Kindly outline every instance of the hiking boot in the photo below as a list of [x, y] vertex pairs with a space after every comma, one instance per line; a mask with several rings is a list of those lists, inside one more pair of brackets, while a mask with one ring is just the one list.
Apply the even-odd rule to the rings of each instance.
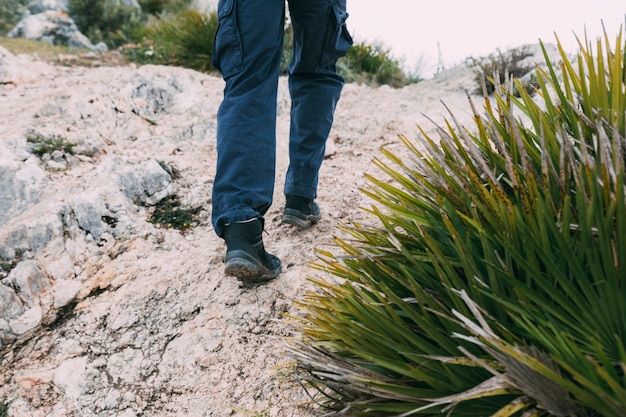
[[233, 276], [242, 281], [247, 282], [263, 282], [271, 280], [277, 277], [281, 271], [281, 263], [279, 258], [265, 251], [262, 238], [263, 228], [261, 221], [257, 218], [246, 221], [233, 223], [226, 226], [224, 230], [224, 239], [226, 243], [227, 249], [225, 260], [225, 271], [226, 275]]
[[314, 200], [301, 197], [290, 196], [286, 196], [286, 204], [282, 218], [282, 223], [293, 225], [300, 228], [307, 228], [318, 222], [322, 216], [318, 205]]

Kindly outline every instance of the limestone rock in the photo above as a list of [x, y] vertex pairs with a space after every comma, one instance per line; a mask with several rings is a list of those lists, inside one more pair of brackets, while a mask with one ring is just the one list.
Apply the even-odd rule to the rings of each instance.
[[35, 14], [42, 13], [46, 11], [51, 10], [63, 12], [67, 13], [69, 8], [69, 4], [68, 0], [34, 0], [27, 3], [28, 10], [30, 14]]
[[34, 204], [38, 203], [48, 182], [46, 174], [36, 163], [34, 160], [30, 160], [25, 164], [23, 164], [0, 155], [0, 226], [7, 223], [13, 218]]
[[82, 284], [80, 282], [73, 280], [62, 280], [60, 281], [56, 281], [54, 286], [52, 289], [53, 292], [54, 306], [55, 309], [60, 309], [68, 305], [73, 301], [74, 301], [82, 288]]
[[107, 223], [102, 219], [109, 214], [110, 214], [103, 199], [97, 191], [88, 190], [79, 194], [73, 198], [71, 204], [75, 218], [80, 228], [93, 237], [93, 239], [98, 240], [108, 227]]
[[24, 312], [24, 306], [21, 300], [17, 296], [15, 292], [11, 287], [4, 285], [0, 284], [0, 305], [2, 305], [2, 309], [0, 312], [0, 317], [6, 320], [12, 319], [17, 317]]
[[9, 321], [9, 327], [12, 332], [18, 336], [23, 335], [28, 332], [37, 328], [41, 322], [43, 315], [42, 308], [38, 305], [37, 305], [30, 308], [18, 317], [14, 319]]
[[[48, 205], [42, 206], [36, 205], [20, 215], [13, 218], [13, 222], [0, 230], [0, 257], [7, 259], [14, 259], [18, 253], [22, 253], [41, 250], [54, 238], [62, 235], [64, 230], [63, 218], [64, 206], [58, 206], [51, 203]], [[14, 220], [28, 218], [28, 223]]]
[[30, 15], [20, 21], [15, 28], [8, 33], [8, 37], [19, 38], [24, 38], [33, 40], [46, 42], [57, 45], [66, 45], [72, 47], [96, 50], [96, 46], [84, 35], [79, 31], [74, 21], [65, 13], [55, 10], [48, 10], [44, 12]]
[[85, 378], [87, 371], [87, 358], [84, 356], [80, 357], [65, 359], [54, 372], [54, 376], [53, 378], [55, 385], [59, 387], [68, 398], [79, 398], [87, 389], [87, 385], [85, 382]]
[[134, 170], [125, 172], [120, 175], [118, 181], [119, 187], [126, 196], [133, 201], [144, 204], [153, 205], [173, 192], [173, 185], [171, 175], [154, 159], [147, 161], [138, 168]]
[[14, 269], [9, 274], [7, 278], [2, 280], [18, 290], [21, 297], [25, 300], [26, 304], [30, 307], [34, 306], [37, 302], [39, 298], [39, 294], [50, 286], [50, 282], [38, 266], [36, 261], [32, 260], [25, 260], [18, 263]]

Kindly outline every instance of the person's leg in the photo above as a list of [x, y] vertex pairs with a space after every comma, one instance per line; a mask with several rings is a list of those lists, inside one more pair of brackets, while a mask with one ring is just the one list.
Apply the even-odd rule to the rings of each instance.
[[343, 78], [336, 72], [336, 61], [350, 49], [352, 41], [345, 24], [346, 16], [346, 0], [289, 0], [289, 6], [294, 34], [294, 57], [289, 69], [289, 85], [292, 102], [289, 150], [290, 162], [286, 177], [284, 192], [287, 197], [287, 204], [283, 222], [306, 228], [319, 220], [319, 209], [313, 200], [317, 196], [318, 174], [323, 160], [326, 141], [331, 129], [334, 117], [334, 113], [344, 82]]
[[216, 37], [213, 61], [214, 66], [221, 71], [225, 81], [224, 98], [217, 115], [217, 166], [212, 195], [212, 221], [216, 234], [225, 239], [227, 248], [225, 273], [246, 281], [263, 281], [274, 278], [280, 273], [281, 267], [279, 258], [265, 252], [262, 239], [264, 221], [263, 216], [272, 203], [275, 177], [276, 137], [276, 98], [282, 48], [284, 21], [284, 0], [220, 0], [218, 7], [219, 28]]
[[221, 71], [225, 80], [224, 97], [217, 116], [217, 161], [216, 174], [212, 195], [212, 216], [214, 229], [218, 236], [223, 236], [224, 226], [229, 223], [262, 217], [272, 203], [275, 175], [276, 141], [276, 98], [282, 48], [284, 21], [284, 0], [220, 0], [218, 9], [219, 27], [216, 37], [213, 62], [214, 66]]

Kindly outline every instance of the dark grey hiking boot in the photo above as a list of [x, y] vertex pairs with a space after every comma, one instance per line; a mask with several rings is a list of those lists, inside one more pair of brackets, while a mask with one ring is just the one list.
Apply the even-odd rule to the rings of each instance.
[[319, 207], [315, 201], [307, 198], [291, 196], [286, 196], [286, 204], [281, 221], [286, 224], [294, 225], [300, 228], [307, 228], [317, 223], [321, 218], [321, 213]]
[[281, 263], [278, 257], [266, 252], [262, 240], [263, 227], [260, 219], [252, 219], [248, 221], [238, 222], [227, 225], [224, 230], [224, 239], [226, 243], [227, 249], [225, 260], [225, 271], [226, 275], [233, 276], [242, 281], [252, 283], [269, 281], [277, 277], [281, 271]]

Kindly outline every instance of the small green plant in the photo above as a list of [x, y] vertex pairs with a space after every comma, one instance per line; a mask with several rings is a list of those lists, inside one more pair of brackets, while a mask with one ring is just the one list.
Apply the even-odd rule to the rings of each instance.
[[74, 155], [74, 144], [68, 141], [60, 135], [55, 134], [47, 136], [37, 132], [30, 132], [26, 138], [27, 142], [33, 145], [31, 149], [32, 153], [40, 157], [46, 154], [51, 154], [55, 151], [60, 151], [67, 154]]
[[195, 226], [198, 224], [198, 216], [202, 209], [202, 206], [187, 208], [183, 208], [179, 198], [177, 195], [173, 194], [161, 200], [155, 205], [154, 210], [150, 218], [151, 223], [160, 225], [167, 228], [177, 229], [183, 231]]
[[[483, 94], [483, 88], [486, 88], [486, 93], [490, 95], [494, 93], [498, 85], [508, 84], [511, 78], [519, 79], [533, 70], [534, 66], [525, 62], [525, 59], [533, 55], [527, 47], [521, 47], [504, 52], [498, 49], [495, 54], [491, 54], [487, 57], [476, 58], [468, 57], [465, 63], [474, 69], [474, 80], [477, 86], [475, 90], [476, 94]], [[523, 83], [524, 88], [527, 92], [531, 93], [536, 86], [530, 81]]]

